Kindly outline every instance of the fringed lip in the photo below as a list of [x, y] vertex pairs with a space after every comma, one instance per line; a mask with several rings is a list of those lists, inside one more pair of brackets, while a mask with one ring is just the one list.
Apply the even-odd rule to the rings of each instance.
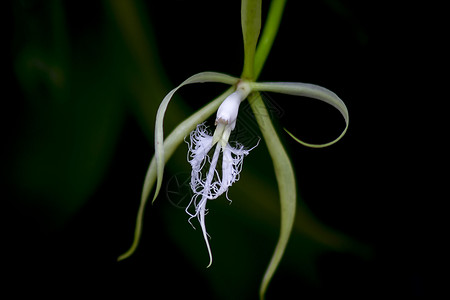
[[[244, 149], [244, 146], [238, 144], [233, 148], [228, 142], [224, 147], [218, 142], [211, 158], [209, 154], [212, 150], [213, 146], [213, 138], [208, 132], [205, 124], [200, 124], [196, 128], [190, 135], [190, 139], [188, 155], [188, 160], [192, 168], [190, 185], [194, 194], [189, 204], [186, 209], [186, 212], [189, 216], [189, 223], [194, 227], [191, 221], [192, 218], [197, 217], [201, 227], [209, 255], [210, 259], [209, 267], [212, 262], [212, 254], [208, 239], [209, 236], [206, 230], [205, 220], [205, 216], [207, 212], [206, 205], [208, 200], [216, 199], [221, 195], [225, 193], [228, 200], [231, 201], [228, 197], [227, 193], [230, 186], [238, 180], [242, 169], [243, 161], [244, 157], [249, 154], [249, 150]], [[220, 153], [222, 153], [222, 168], [221, 172], [217, 169]], [[209, 168], [206, 172], [205, 167]]]

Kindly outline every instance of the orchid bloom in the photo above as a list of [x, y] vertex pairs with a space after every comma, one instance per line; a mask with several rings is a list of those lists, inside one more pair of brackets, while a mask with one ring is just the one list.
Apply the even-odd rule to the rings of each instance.
[[[249, 86], [245, 83], [240, 83], [236, 90], [223, 101], [218, 110], [215, 125], [217, 126], [213, 136], [209, 135], [204, 124], [198, 125], [195, 130], [190, 135], [189, 155], [191, 159], [189, 162], [192, 167], [190, 186], [194, 194], [186, 210], [190, 216], [189, 223], [191, 218], [197, 217], [200, 224], [207, 247], [210, 260], [208, 267], [212, 264], [212, 255], [206, 230], [205, 222], [206, 204], [207, 200], [215, 199], [227, 191], [230, 186], [239, 179], [239, 174], [242, 168], [243, 158], [248, 154], [250, 150], [245, 150], [243, 146], [237, 143], [236, 147], [232, 147], [228, 142], [231, 132], [235, 127], [240, 103], [248, 96], [249, 90]], [[207, 173], [206, 178], [202, 179], [202, 169], [207, 161], [210, 161], [209, 171]], [[222, 151], [222, 174], [220, 175], [216, 169], [220, 153]], [[215, 144], [216, 146], [211, 160], [208, 154]], [[189, 210], [192, 204], [195, 206], [195, 213], [190, 213]]]
[[[263, 298], [268, 285], [282, 257], [290, 235], [296, 212], [296, 184], [292, 165], [273, 125], [259, 92], [270, 92], [307, 97], [323, 101], [335, 107], [342, 115], [346, 124], [341, 134], [334, 140], [328, 143], [319, 145], [306, 143], [298, 139], [286, 130], [289, 135], [303, 145], [316, 148], [330, 146], [342, 138], [347, 130], [349, 122], [349, 114], [344, 102], [334, 93], [327, 89], [313, 84], [289, 82], [257, 82], [256, 79], [261, 71], [277, 31], [286, 0], [273, 0], [260, 43], [258, 41], [261, 24], [261, 0], [242, 0], [241, 12], [244, 43], [244, 68], [240, 78], [214, 72], [204, 72], [193, 75], [169, 92], [162, 101], [157, 112], [155, 127], [155, 154], [152, 159], [145, 178], [136, 224], [134, 240], [130, 249], [118, 258], [119, 260], [129, 257], [137, 248], [142, 228], [143, 211], [149, 195], [156, 182], [153, 202], [157, 197], [161, 187], [165, 164], [186, 136], [190, 137], [188, 161], [192, 168], [190, 185], [194, 194], [189, 205], [186, 209], [190, 220], [196, 216], [200, 224], [209, 254], [209, 267], [212, 262], [212, 255], [205, 226], [206, 200], [215, 199], [224, 193], [229, 201], [227, 193], [231, 185], [238, 180], [244, 157], [251, 151], [238, 143], [233, 148], [229, 142], [229, 138], [236, 125], [240, 103], [251, 95], [250, 107], [253, 111], [272, 160], [280, 194], [281, 214], [281, 224], [280, 235], [273, 255], [262, 281], [260, 289], [260, 297]], [[163, 122], [167, 107], [174, 94], [186, 84], [216, 82], [231, 85], [224, 93], [179, 124], [168, 137], [164, 139]], [[204, 121], [216, 111], [216, 126], [213, 136], [209, 133]], [[222, 157], [222, 168], [217, 166], [220, 154]], [[203, 169], [209, 162], [209, 168], [205, 173]]]

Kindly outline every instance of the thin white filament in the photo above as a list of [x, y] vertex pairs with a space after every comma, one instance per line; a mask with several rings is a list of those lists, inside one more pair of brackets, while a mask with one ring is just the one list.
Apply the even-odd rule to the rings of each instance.
[[[207, 201], [210, 196], [210, 188], [212, 180], [213, 180], [216, 167], [219, 156], [220, 150], [220, 146], [221, 145], [217, 144], [214, 153], [212, 161], [206, 179], [203, 191], [202, 192], [202, 197], [199, 204], [197, 205], [194, 203], [196, 210], [196, 214], [199, 221], [207, 248], [210, 260], [208, 267], [212, 264], [212, 254], [209, 242], [205, 224], [206, 204]], [[191, 218], [195, 216], [194, 214]]]
[[[190, 185], [194, 194], [189, 204], [186, 209], [186, 212], [190, 217], [188, 221], [194, 227], [191, 221], [192, 218], [197, 217], [201, 227], [210, 259], [208, 267], [212, 264], [212, 254], [208, 239], [209, 236], [206, 230], [205, 221], [205, 216], [207, 213], [206, 204], [208, 200], [215, 199], [226, 192], [227, 199], [231, 202], [227, 195], [228, 189], [231, 185], [239, 179], [239, 175], [242, 169], [244, 156], [248, 154], [250, 150], [245, 150], [243, 145], [237, 144], [236, 147], [232, 147], [227, 143], [225, 147], [222, 147], [221, 143], [217, 143], [212, 158], [208, 155], [213, 146], [213, 138], [208, 132], [204, 124], [200, 124], [190, 135], [190, 139], [188, 155], [188, 160], [192, 168]], [[222, 169], [221, 176], [217, 169], [220, 153], [222, 151]], [[209, 164], [209, 169], [204, 179], [202, 169]], [[193, 206], [195, 212], [190, 212]]]

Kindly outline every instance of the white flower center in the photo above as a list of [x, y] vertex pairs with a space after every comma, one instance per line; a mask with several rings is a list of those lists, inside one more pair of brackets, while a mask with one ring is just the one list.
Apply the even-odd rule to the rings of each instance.
[[[192, 218], [197, 217], [201, 226], [210, 259], [209, 267], [212, 262], [212, 256], [205, 224], [206, 204], [207, 200], [215, 199], [226, 192], [227, 199], [231, 201], [228, 197], [227, 193], [230, 186], [239, 179], [239, 175], [242, 169], [243, 158], [248, 154], [250, 150], [244, 150], [243, 146], [238, 144], [234, 147], [231, 147], [228, 142], [231, 132], [235, 127], [240, 103], [247, 97], [250, 92], [250, 88], [247, 83], [241, 82], [237, 87], [236, 91], [226, 98], [218, 109], [216, 120], [216, 129], [213, 137], [208, 133], [205, 125], [201, 124], [190, 134], [189, 155], [189, 162], [192, 166], [190, 186], [194, 194], [186, 210], [190, 217], [189, 223]], [[222, 173], [220, 174], [216, 169], [220, 153], [222, 149]], [[216, 143], [217, 143], [211, 160], [208, 154]], [[209, 169], [206, 173], [206, 178], [202, 168], [209, 163]], [[192, 205], [196, 212], [190, 212]]]
[[235, 127], [240, 104], [248, 95], [251, 91], [249, 84], [245, 82], [241, 82], [237, 85], [237, 89], [223, 101], [218, 110], [217, 113], [215, 124], [217, 126], [213, 137], [213, 144], [214, 144], [220, 141], [223, 150], [226, 146], [231, 132]]

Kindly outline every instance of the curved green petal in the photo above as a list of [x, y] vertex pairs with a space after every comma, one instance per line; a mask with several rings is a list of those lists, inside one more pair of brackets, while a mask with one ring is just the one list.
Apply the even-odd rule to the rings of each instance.
[[[234, 88], [229, 88], [228, 90], [207, 105], [203, 108], [192, 115], [187, 119], [178, 125], [171, 133], [164, 142], [164, 163], [168, 161], [175, 151], [178, 146], [184, 141], [184, 137], [188, 135], [196, 126], [205, 120], [216, 111], [222, 102], [233, 92]], [[133, 254], [137, 247], [139, 242], [142, 230], [144, 209], [148, 199], [149, 194], [155, 183], [157, 175], [156, 164], [156, 158], [153, 156], [146, 174], [142, 192], [140, 205], [137, 216], [134, 238], [132, 245], [128, 251], [127, 251], [118, 258], [119, 261], [129, 257], [129, 256]]]
[[194, 83], [215, 82], [228, 84], [232, 85], [237, 83], [239, 79], [222, 73], [212, 72], [203, 72], [194, 75], [190, 77], [178, 86], [169, 92], [162, 101], [158, 109], [156, 118], [155, 129], [155, 151], [157, 174], [157, 184], [155, 194], [153, 200], [155, 200], [160, 190], [162, 182], [164, 167], [164, 143], [163, 122], [165, 113], [168, 105], [173, 96], [178, 89], [185, 85]]
[[288, 134], [298, 142], [303, 145], [314, 148], [321, 148], [329, 146], [340, 140], [345, 134], [348, 128], [349, 122], [349, 115], [347, 107], [344, 103], [336, 94], [329, 90], [320, 86], [305, 83], [283, 82], [270, 82], [256, 83], [251, 83], [252, 90], [281, 93], [297, 96], [302, 96], [312, 98], [323, 101], [338, 109], [344, 118], [346, 125], [341, 134], [333, 141], [323, 144], [312, 144], [301, 141], [285, 129]]
[[286, 248], [292, 229], [295, 217], [296, 207], [296, 185], [294, 173], [292, 165], [271, 121], [270, 116], [258, 92], [255, 97], [249, 102], [253, 111], [272, 159], [280, 195], [281, 215], [281, 225], [279, 238], [273, 255], [262, 281], [260, 289], [260, 298], [263, 299], [268, 285], [274, 273], [277, 268]]

